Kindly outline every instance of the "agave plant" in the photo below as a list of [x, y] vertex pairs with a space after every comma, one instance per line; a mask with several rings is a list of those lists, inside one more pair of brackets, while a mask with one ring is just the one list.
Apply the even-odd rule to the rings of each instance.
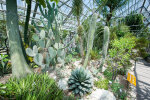
[[90, 92], [93, 86], [93, 78], [91, 73], [87, 70], [82, 67], [80, 68], [78, 68], [72, 71], [71, 75], [68, 81], [69, 89], [70, 90], [76, 95], [81, 97], [82, 96], [85, 94]]

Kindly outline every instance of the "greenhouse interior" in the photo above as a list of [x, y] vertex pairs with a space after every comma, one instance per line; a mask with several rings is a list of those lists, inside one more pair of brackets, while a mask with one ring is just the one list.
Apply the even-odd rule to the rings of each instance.
[[0, 100], [150, 100], [150, 0], [0, 0]]

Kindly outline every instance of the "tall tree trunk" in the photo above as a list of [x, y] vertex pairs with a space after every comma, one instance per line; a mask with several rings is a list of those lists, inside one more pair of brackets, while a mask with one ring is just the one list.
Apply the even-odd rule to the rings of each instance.
[[109, 6], [110, 10], [109, 14], [107, 14], [106, 21], [106, 26], [110, 26], [110, 21], [112, 17], [112, 13], [114, 9], [110, 7]]
[[33, 16], [31, 24], [33, 25], [34, 21], [37, 11], [39, 4], [37, 1], [34, 9], [34, 11]]
[[6, 12], [7, 28], [7, 34], [9, 42], [10, 53], [12, 66], [12, 72], [13, 76], [18, 78], [21, 77], [22, 77], [28, 74], [28, 73], [32, 73], [32, 72], [25, 60], [21, 46], [21, 41], [19, 33], [18, 17], [17, 10], [17, 4], [16, 0], [6, 0], [6, 7], [7, 11]]
[[32, 0], [28, 0], [30, 1], [27, 6], [27, 11], [25, 24], [24, 31], [24, 42], [28, 45], [29, 45], [28, 34], [28, 29], [30, 17], [31, 10]]

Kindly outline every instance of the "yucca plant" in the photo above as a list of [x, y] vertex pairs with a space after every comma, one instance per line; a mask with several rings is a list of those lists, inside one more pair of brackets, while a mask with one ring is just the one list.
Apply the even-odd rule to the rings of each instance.
[[82, 67], [80, 68], [78, 68], [72, 71], [71, 75], [68, 81], [69, 89], [70, 90], [76, 95], [80, 97], [90, 92], [93, 86], [93, 78], [91, 73], [87, 70]]

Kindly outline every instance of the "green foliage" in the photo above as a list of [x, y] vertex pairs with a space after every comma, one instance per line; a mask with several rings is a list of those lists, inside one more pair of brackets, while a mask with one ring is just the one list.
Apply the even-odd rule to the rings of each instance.
[[105, 17], [108, 25], [109, 23], [109, 22], [111, 19], [113, 15], [113, 12], [123, 6], [129, 1], [127, 0], [96, 0], [99, 5], [97, 6], [101, 6], [101, 4], [105, 4], [104, 5], [102, 12], [98, 12], [101, 13], [102, 13], [104, 17], [104, 19]]
[[82, 13], [83, 9], [83, 1], [81, 0], [73, 0], [72, 5], [72, 9], [73, 15], [77, 17], [77, 19], [78, 21]]
[[90, 51], [92, 50], [94, 37], [95, 32], [96, 28], [97, 15], [95, 14], [94, 14], [91, 19], [89, 25], [90, 27], [88, 36], [87, 49], [86, 57], [85, 58], [83, 67], [87, 67], [87, 64], [89, 59]]
[[78, 26], [78, 27], [77, 31], [79, 36], [82, 36], [84, 31], [83, 28], [83, 26], [82, 25]]
[[108, 81], [108, 79], [101, 79], [103, 78], [99, 79], [99, 80], [94, 82], [94, 85], [99, 88], [103, 89], [108, 90], [109, 79]]
[[119, 38], [121, 39], [116, 39], [111, 42], [111, 49], [109, 51], [110, 58], [112, 58], [115, 64], [116, 63], [119, 65], [116, 67], [123, 66], [125, 69], [125, 67], [127, 64], [127, 63], [131, 58], [132, 50], [136, 45], [136, 38], [134, 36], [130, 35], [126, 35], [126, 36]]
[[66, 56], [65, 59], [65, 63], [75, 62], [77, 59], [71, 54], [70, 54]]
[[125, 90], [124, 90], [122, 85], [118, 83], [112, 83], [111, 87], [112, 91], [117, 98], [122, 100], [126, 100], [127, 94]]
[[104, 75], [108, 80], [112, 80], [113, 73], [112, 72], [110, 68], [108, 68], [104, 71]]
[[[13, 78], [15, 79], [9, 79], [9, 81], [4, 85], [2, 85], [0, 92], [1, 94], [0, 95], [4, 97], [10, 98], [14, 98], [18, 100], [50, 100], [48, 99], [53, 100], [62, 100], [63, 96], [63, 94], [62, 90], [59, 89], [56, 83], [53, 79], [49, 78], [48, 74], [31, 74], [33, 75], [28, 75], [27, 77], [19, 79]], [[2, 88], [3, 87], [5, 87], [6, 88]]]
[[92, 60], [95, 60], [100, 58], [101, 57], [98, 50], [97, 49], [93, 49], [92, 51], [91, 49], [90, 55]]
[[[130, 32], [129, 26], [128, 26], [124, 24], [120, 24], [111, 28], [111, 32], [117, 35], [118, 38], [119, 36], [119, 38], [124, 36]], [[111, 40], [116, 39], [116, 36], [111, 36]]]
[[118, 68], [117, 74], [122, 75], [123, 75], [123, 76], [127, 74], [127, 69], [121, 68], [119, 70]]
[[149, 41], [145, 38], [143, 37], [139, 38], [138, 38], [136, 42], [136, 47], [139, 51], [138, 50], [139, 55], [143, 57], [144, 58], [148, 56], [148, 52], [147, 54], [146, 49], [148, 46]]
[[0, 77], [2, 74], [2, 76], [7, 73], [8, 73], [10, 69], [8, 65], [8, 61], [9, 61], [8, 55], [5, 55], [1, 54], [0, 57]]
[[135, 33], [143, 28], [144, 24], [143, 22], [144, 18], [142, 14], [135, 14], [133, 11], [130, 15], [125, 17], [125, 21], [126, 25], [127, 25], [131, 28], [130, 29], [131, 32], [135, 32]]
[[90, 92], [93, 86], [93, 78], [91, 73], [87, 70], [86, 70], [82, 67], [80, 68], [78, 68], [72, 71], [71, 75], [68, 81], [69, 89], [70, 90], [76, 95], [80, 96], [80, 97], [84, 95], [85, 95], [85, 94]]
[[102, 49], [103, 41], [104, 27], [99, 21], [97, 24], [97, 27], [95, 32], [95, 36], [93, 44], [93, 47], [98, 49], [98, 50]]
[[6, 28], [6, 21], [0, 20], [0, 34], [1, 32], [0, 41], [0, 47], [6, 46], [5, 45], [5, 40], [7, 39]]
[[57, 5], [59, 1], [59, 0], [50, 0], [56, 2]]

